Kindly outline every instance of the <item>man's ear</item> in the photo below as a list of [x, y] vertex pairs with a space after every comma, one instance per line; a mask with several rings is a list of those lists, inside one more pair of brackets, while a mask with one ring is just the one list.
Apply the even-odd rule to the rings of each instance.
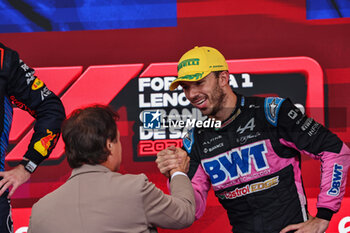
[[221, 72], [220, 73], [219, 78], [220, 86], [222, 87], [226, 86], [229, 82], [229, 72], [227, 71], [223, 71]]
[[112, 141], [109, 139], [107, 139], [106, 144], [107, 149], [110, 151], [112, 150]]

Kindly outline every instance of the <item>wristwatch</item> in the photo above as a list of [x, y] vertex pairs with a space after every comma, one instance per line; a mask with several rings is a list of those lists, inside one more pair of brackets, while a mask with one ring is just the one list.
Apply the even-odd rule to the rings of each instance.
[[24, 166], [25, 170], [29, 171], [28, 172], [32, 173], [36, 170], [37, 166], [35, 163], [29, 160], [26, 160], [24, 159], [19, 163]]

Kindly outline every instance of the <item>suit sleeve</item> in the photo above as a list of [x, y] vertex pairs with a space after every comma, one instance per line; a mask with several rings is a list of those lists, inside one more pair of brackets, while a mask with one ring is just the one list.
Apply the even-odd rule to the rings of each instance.
[[289, 99], [285, 99], [277, 108], [278, 120], [277, 126], [281, 137], [280, 142], [287, 146], [292, 147], [313, 158], [321, 161], [321, 177], [320, 192], [318, 196], [317, 206], [318, 210], [317, 217], [328, 220], [330, 220], [334, 212], [339, 210], [345, 191], [347, 174], [350, 163], [350, 151], [346, 144], [341, 141], [338, 137], [316, 121], [303, 114], [299, 109], [295, 107]]
[[56, 144], [60, 135], [60, 129], [62, 121], [65, 119], [65, 111], [61, 101], [43, 82], [34, 75], [35, 71], [26, 65], [23, 61], [19, 59], [17, 52], [7, 48], [5, 51], [4, 67], [3, 67], [8, 77], [7, 84], [7, 93], [10, 100], [18, 107], [26, 111], [36, 119], [34, 127], [34, 134], [33, 134], [27, 151], [24, 156], [37, 165], [49, 156]]
[[30, 220], [29, 222], [28, 229], [27, 233], [39, 232], [38, 231], [38, 229], [36, 229], [38, 224], [35, 222], [33, 222], [37, 219], [34, 217], [33, 219], [33, 213], [35, 212], [36, 208], [36, 204], [34, 204], [32, 208], [31, 215], [29, 220]]
[[194, 222], [195, 208], [195, 203], [193, 191], [190, 181], [187, 176], [177, 175], [171, 180], [170, 185], [172, 192], [171, 196], [165, 194], [152, 183], [148, 181], [147, 177], [144, 176], [145, 181], [141, 193], [143, 197], [143, 201], [146, 217], [150, 225], [166, 228], [175, 229], [181, 229], [190, 226]]

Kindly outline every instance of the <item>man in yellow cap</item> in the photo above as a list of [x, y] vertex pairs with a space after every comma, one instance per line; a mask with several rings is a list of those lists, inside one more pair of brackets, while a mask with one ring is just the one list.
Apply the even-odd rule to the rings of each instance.
[[[170, 147], [158, 153], [156, 161], [161, 172], [168, 177], [170, 170], [177, 166], [178, 162], [189, 156], [190, 162], [188, 174], [195, 192], [196, 202], [196, 219], [200, 218], [204, 212], [208, 190], [212, 187], [219, 201], [226, 210], [234, 232], [286, 232], [294, 230], [298, 232], [324, 232], [328, 226], [333, 214], [339, 210], [345, 191], [346, 178], [350, 162], [350, 150], [335, 134], [302, 113], [290, 100], [276, 97], [245, 97], [234, 92], [230, 86], [228, 66], [224, 57], [218, 50], [210, 47], [195, 47], [184, 54], [178, 64], [178, 78], [171, 83], [170, 90], [174, 90], [180, 85], [189, 101], [205, 115], [221, 122], [221, 128], [192, 128], [183, 139], [183, 149]], [[321, 188], [317, 204], [318, 211], [315, 218], [307, 213], [306, 198], [301, 178], [300, 157], [301, 152], [320, 160], [322, 165], [321, 176]]]
[[228, 66], [224, 57], [218, 50], [210, 47], [196, 47], [184, 54], [181, 58], [178, 65], [178, 78], [173, 81], [170, 86], [170, 90], [174, 90], [180, 85], [181, 85], [187, 98], [193, 106], [198, 108], [203, 114], [221, 121], [225, 120], [232, 112], [235, 107], [237, 98], [228, 83], [229, 75], [228, 70]]

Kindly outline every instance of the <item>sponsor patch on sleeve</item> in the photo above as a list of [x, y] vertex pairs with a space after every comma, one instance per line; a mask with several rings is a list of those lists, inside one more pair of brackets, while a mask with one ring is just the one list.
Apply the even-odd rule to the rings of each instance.
[[277, 126], [278, 113], [282, 104], [285, 99], [277, 97], [268, 97], [266, 98], [265, 99], [264, 106], [264, 110], [266, 118], [270, 124], [271, 123], [273, 126]]
[[54, 133], [48, 129], [47, 130], [48, 135], [43, 137], [38, 141], [34, 144], [34, 149], [40, 153], [41, 155], [45, 157], [48, 153], [49, 148], [51, 147], [51, 143], [54, 139], [56, 136], [56, 134], [52, 134]]
[[333, 171], [332, 178], [331, 187], [328, 191], [327, 194], [331, 196], [338, 196], [340, 192], [340, 189], [342, 184], [343, 170], [343, 166], [335, 163], [333, 167]]
[[31, 87], [33, 91], [34, 90], [37, 90], [44, 86], [44, 84], [40, 79], [36, 78], [33, 83]]
[[184, 136], [183, 140], [183, 144], [187, 152], [190, 153], [193, 145], [194, 143], [194, 138], [193, 133], [194, 129], [192, 129], [194, 128], [190, 129], [186, 135]]

